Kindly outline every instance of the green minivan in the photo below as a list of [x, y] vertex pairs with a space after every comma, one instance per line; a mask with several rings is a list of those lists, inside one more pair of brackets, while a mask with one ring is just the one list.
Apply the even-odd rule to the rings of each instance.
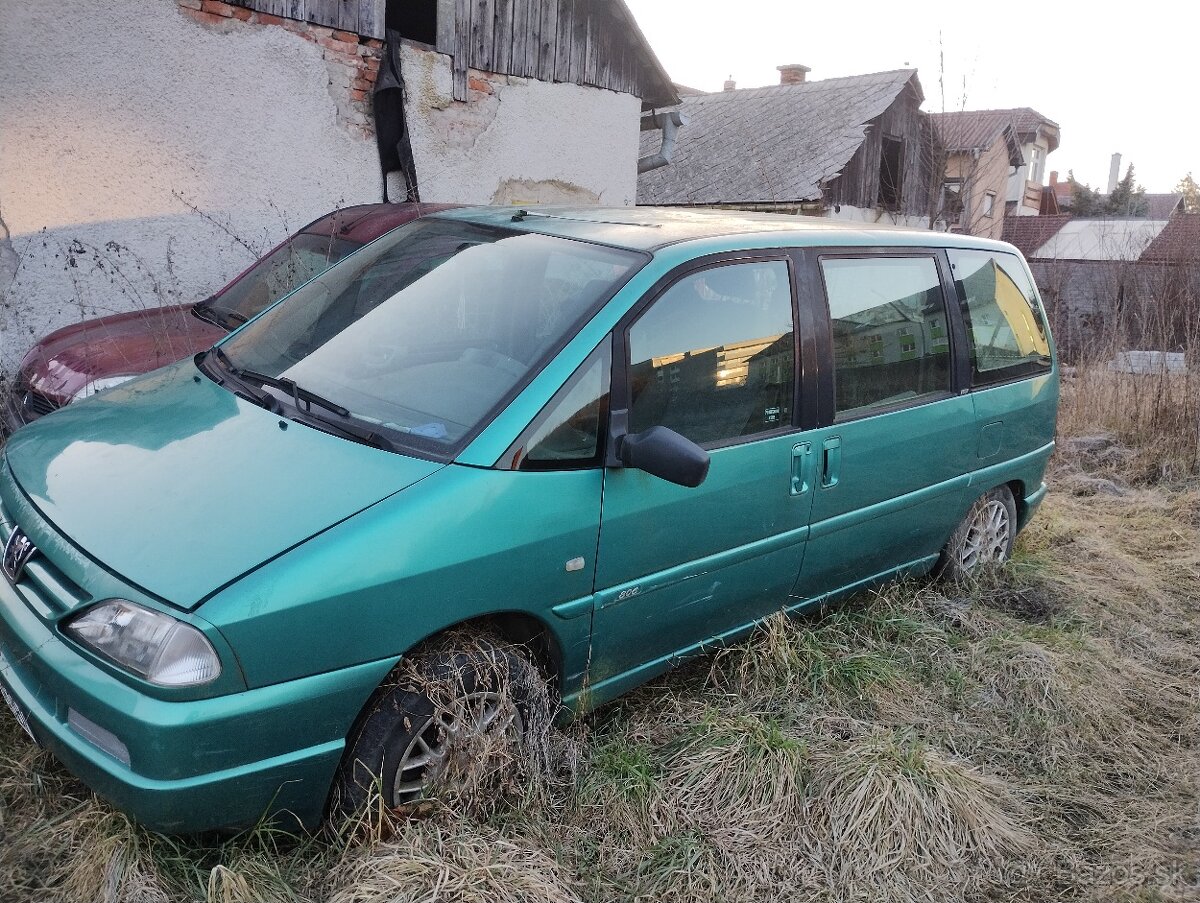
[[[441, 212], [386, 234], [307, 283], [201, 355], [134, 380], [26, 426], [9, 439], [0, 471], [0, 691], [22, 727], [100, 795], [157, 831], [186, 832], [243, 826], [273, 815], [313, 828], [327, 814], [333, 789], [375, 786], [394, 805], [417, 798], [436, 776], [459, 717], [522, 729], [520, 698], [536, 670], [568, 714], [597, 706], [657, 675], [688, 655], [741, 636], [774, 612], [803, 609], [898, 575], [943, 571], [958, 576], [1005, 558], [1046, 492], [1042, 477], [1054, 445], [1059, 373], [1045, 317], [1027, 266], [1013, 246], [964, 236], [844, 225], [801, 217], [655, 209], [478, 208]], [[394, 677], [403, 666], [463, 671], [502, 647], [512, 693], [463, 677], [458, 702], [432, 701]]]

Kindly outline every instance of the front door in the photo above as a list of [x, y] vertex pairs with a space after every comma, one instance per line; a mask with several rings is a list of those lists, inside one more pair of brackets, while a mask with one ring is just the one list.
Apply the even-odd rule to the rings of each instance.
[[784, 606], [802, 562], [811, 496], [811, 449], [795, 425], [797, 356], [792, 265], [785, 255], [767, 255], [693, 267], [676, 278], [617, 332], [617, 348], [625, 347], [623, 380], [614, 380], [614, 420], [627, 410], [629, 434], [664, 425], [711, 451], [711, 468], [704, 484], [686, 489], [633, 469], [609, 468], [605, 475], [596, 583], [591, 683], [598, 702], [664, 669], [675, 655], [741, 627]]

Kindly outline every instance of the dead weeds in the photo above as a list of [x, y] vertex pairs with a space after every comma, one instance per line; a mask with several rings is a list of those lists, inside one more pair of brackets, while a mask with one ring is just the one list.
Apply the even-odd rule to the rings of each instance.
[[[95, 800], [47, 757], [30, 749], [8, 717], [0, 719], [0, 897], [5, 903], [121, 901], [546, 901], [864, 901], [1069, 900], [1188, 901], [1197, 899], [1200, 856], [1200, 485], [1174, 468], [1146, 480], [1148, 451], [1115, 437], [1065, 454], [1052, 471], [1050, 497], [1020, 540], [1016, 559], [996, 578], [961, 587], [922, 582], [892, 586], [816, 616], [771, 619], [749, 640], [646, 687], [565, 731], [544, 727], [539, 766], [520, 773], [506, 734], [473, 738], [454, 762], [452, 802], [405, 814], [385, 810], [327, 839], [288, 840], [264, 829], [233, 839], [186, 842], [152, 836]], [[1111, 481], [1120, 491], [1079, 492], [1079, 475]], [[1081, 422], [1067, 399], [1066, 423]]]

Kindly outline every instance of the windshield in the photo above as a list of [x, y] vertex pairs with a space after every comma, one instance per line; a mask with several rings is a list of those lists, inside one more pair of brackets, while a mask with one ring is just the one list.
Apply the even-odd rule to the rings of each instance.
[[[322, 417], [374, 428], [405, 447], [443, 457], [458, 449], [507, 397], [522, 386], [645, 258], [637, 254], [560, 238], [495, 229], [462, 222], [425, 219], [398, 229], [310, 282], [222, 345], [230, 366], [287, 382], [275, 388], [281, 401], [288, 401], [290, 384], [323, 399]], [[331, 404], [345, 411], [345, 416], [332, 412]]]
[[361, 243], [310, 233], [299, 233], [261, 259], [239, 279], [218, 295], [204, 304], [227, 329], [235, 328], [258, 314], [271, 304], [360, 247]]

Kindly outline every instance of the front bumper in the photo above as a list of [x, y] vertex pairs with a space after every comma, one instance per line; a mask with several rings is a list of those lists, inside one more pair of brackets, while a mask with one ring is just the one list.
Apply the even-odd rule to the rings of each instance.
[[[318, 824], [353, 721], [368, 698], [395, 664], [394, 659], [368, 663], [283, 683], [199, 699], [164, 699], [94, 663], [58, 632], [62, 613], [32, 604], [28, 575], [16, 586], [0, 574], [0, 684], [27, 722], [37, 741], [98, 794], [151, 829], [166, 833], [186, 833], [251, 826], [267, 816], [285, 826], [312, 828]], [[69, 724], [71, 710], [117, 738], [129, 753], [125, 763]], [[12, 528], [0, 522], [0, 544]]]

